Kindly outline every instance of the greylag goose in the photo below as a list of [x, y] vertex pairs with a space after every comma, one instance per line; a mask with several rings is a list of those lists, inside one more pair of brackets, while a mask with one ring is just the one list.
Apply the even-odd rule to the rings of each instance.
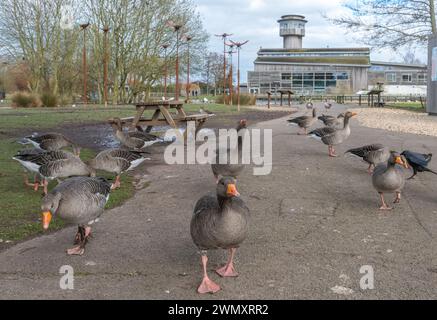
[[115, 136], [120, 143], [124, 146], [132, 150], [138, 151], [159, 142], [163, 142], [162, 139], [154, 135], [147, 133], [138, 131], [126, 132], [123, 131], [121, 119], [115, 118], [110, 120], [113, 128], [115, 132]]
[[355, 113], [347, 112], [344, 119], [344, 127], [340, 129], [329, 127], [322, 128], [312, 131], [309, 135], [317, 140], [321, 140], [324, 144], [328, 145], [329, 155], [331, 157], [336, 157], [334, 146], [338, 145], [342, 143], [348, 139], [351, 133], [350, 124], [350, 119], [358, 114]]
[[306, 105], [307, 109], [313, 109], [314, 105], [312, 101], [309, 101]]
[[144, 156], [144, 153], [139, 152], [120, 149], [114, 149], [110, 150], [106, 150], [100, 153], [93, 159], [89, 161], [88, 165], [95, 170], [102, 170], [108, 172], [117, 174], [116, 180], [114, 184], [114, 188], [118, 188], [121, 186], [120, 177], [122, 173], [129, 171], [134, 169], [147, 160]]
[[[44, 194], [47, 194], [48, 180], [60, 179], [75, 176], [89, 176], [94, 174], [94, 171], [90, 168], [78, 157], [71, 153], [64, 151], [52, 151], [48, 152], [32, 155], [16, 155], [13, 159], [19, 162], [24, 167], [30, 171], [39, 174], [43, 179]], [[36, 185], [34, 189], [38, 190]]]
[[344, 114], [342, 113], [336, 117], [328, 115], [323, 115], [317, 118], [319, 120], [323, 122], [325, 126], [330, 127], [335, 127], [343, 123], [344, 122], [340, 120], [343, 118], [344, 118]]
[[350, 153], [362, 159], [369, 164], [368, 172], [371, 174], [373, 173], [373, 170], [378, 164], [387, 162], [391, 155], [390, 150], [382, 145], [380, 144], [372, 144], [374, 145], [369, 145], [359, 148], [349, 150], [344, 154]]
[[63, 135], [58, 133], [48, 133], [42, 135], [34, 134], [30, 136], [24, 138], [17, 142], [24, 145], [31, 144], [36, 148], [41, 149], [47, 151], [57, 151], [64, 148], [72, 147], [74, 155], [80, 156], [80, 147], [67, 138]]
[[437, 175], [437, 173], [432, 170], [428, 168], [428, 166], [432, 159], [433, 155], [431, 154], [422, 154], [410, 151], [405, 151], [401, 154], [407, 161], [407, 162], [412, 168], [414, 172], [413, 176], [408, 179], [409, 180], [414, 179], [416, 175], [420, 172], [429, 172]]
[[[292, 125], [296, 125], [303, 129], [304, 135], [307, 135], [308, 129], [309, 128], [315, 124], [317, 120], [317, 111], [314, 107], [312, 114], [312, 116], [303, 116], [288, 120], [287, 121]], [[301, 135], [301, 132], [297, 134]]]
[[207, 270], [207, 261], [208, 263], [207, 251], [210, 250], [220, 249], [229, 250], [229, 259], [225, 266], [215, 271], [222, 277], [234, 277], [238, 276], [234, 266], [233, 260], [237, 249], [243, 242], [246, 238], [248, 231], [248, 226], [250, 214], [249, 210], [242, 199], [241, 199], [236, 187], [236, 181], [230, 177], [223, 177], [217, 185], [217, 193], [216, 197], [209, 195], [202, 198], [196, 204], [193, 217], [191, 223], [191, 234], [193, 241], [200, 251], [203, 268], [203, 279], [201, 284], [198, 288], [198, 293], [202, 294], [207, 293], [215, 293], [222, 289], [208, 277]]
[[332, 107], [332, 103], [331, 103], [327, 100], [325, 100], [324, 106], [326, 111], [329, 111]]
[[[234, 177], [236, 180], [240, 174], [244, 171], [245, 166], [242, 162], [243, 154], [242, 156], [243, 143], [242, 130], [247, 128], [247, 120], [242, 119], [239, 123], [236, 129], [238, 133], [238, 145], [236, 149], [232, 149], [228, 148], [225, 153], [229, 156], [238, 152], [238, 164], [231, 164], [229, 163], [225, 164], [221, 164], [220, 158], [220, 154], [226, 150], [216, 149], [216, 159], [215, 164], [211, 165], [213, 173], [216, 179], [216, 182], [218, 182], [220, 176], [229, 176]], [[232, 157], [228, 157], [228, 162], [230, 158]]]
[[109, 199], [111, 188], [111, 184], [103, 178], [76, 177], [68, 179], [59, 185], [43, 198], [41, 207], [43, 212], [43, 229], [47, 230], [53, 216], [58, 217], [67, 223], [78, 225], [78, 231], [75, 239], [74, 248], [67, 250], [68, 255], [83, 255], [85, 251], [85, 247], [91, 234], [91, 225], [98, 221], [104, 210], [106, 204]]
[[399, 203], [401, 199], [401, 192], [405, 184], [405, 178], [401, 169], [395, 165], [399, 164], [402, 166], [407, 167], [406, 163], [403, 160], [400, 155], [395, 152], [391, 152], [389, 160], [386, 164], [380, 164], [375, 168], [372, 179], [373, 185], [380, 195], [382, 203], [380, 210], [392, 210], [392, 208], [387, 205], [384, 198], [384, 193], [396, 193], [396, 198], [394, 203]]

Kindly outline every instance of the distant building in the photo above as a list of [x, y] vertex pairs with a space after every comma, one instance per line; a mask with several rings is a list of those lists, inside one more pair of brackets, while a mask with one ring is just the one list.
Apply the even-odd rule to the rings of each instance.
[[[201, 89], [198, 83], [190, 83], [189, 86], [189, 96], [192, 97], [196, 97], [200, 95], [201, 95]], [[182, 84], [181, 87], [181, 91], [180, 95], [184, 97], [187, 95], [187, 84]]]
[[385, 95], [427, 95], [427, 65], [408, 64], [387, 62], [379, 62], [373, 61], [368, 73], [368, 78], [369, 86], [372, 86], [379, 82], [384, 84]]
[[283, 89], [292, 90], [298, 95], [351, 94], [373, 86], [377, 82], [382, 82], [387, 85], [386, 93], [401, 94], [421, 94], [424, 89], [426, 95], [426, 65], [411, 65], [395, 63], [384, 63], [380, 62], [370, 63], [370, 48], [303, 48], [303, 39], [306, 34], [305, 27], [307, 21], [304, 16], [296, 15], [285, 15], [278, 22], [280, 26], [280, 35], [283, 39], [283, 48], [270, 49], [262, 48], [258, 51], [258, 56], [254, 63], [254, 71], [248, 72], [248, 92], [264, 94], [268, 91], [275, 91]]

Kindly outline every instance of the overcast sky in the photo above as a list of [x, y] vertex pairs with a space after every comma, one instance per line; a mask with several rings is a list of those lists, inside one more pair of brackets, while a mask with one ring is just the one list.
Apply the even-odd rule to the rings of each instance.
[[[260, 47], [269, 48], [282, 48], [282, 39], [279, 35], [279, 27], [277, 21], [282, 15], [291, 14], [297, 14], [304, 15], [308, 21], [306, 28], [306, 35], [302, 45], [307, 48], [332, 47], [366, 47], [361, 43], [355, 41], [353, 35], [346, 34], [344, 29], [335, 26], [322, 17], [322, 13], [331, 16], [338, 16], [347, 10], [341, 6], [344, 0], [309, 0], [305, 1], [289, 0], [193, 0], [197, 6], [207, 31], [211, 34], [210, 45], [211, 51], [223, 52], [223, 43], [220, 39], [213, 36], [215, 34], [230, 33], [235, 35], [231, 38], [236, 41], [250, 40], [242, 52], [242, 82], [247, 80], [247, 71], [253, 70], [253, 62]], [[381, 52], [373, 50], [371, 56], [371, 60], [386, 61], [395, 61], [402, 62], [402, 56], [388, 50]], [[418, 57], [425, 61], [423, 53], [417, 52]]]

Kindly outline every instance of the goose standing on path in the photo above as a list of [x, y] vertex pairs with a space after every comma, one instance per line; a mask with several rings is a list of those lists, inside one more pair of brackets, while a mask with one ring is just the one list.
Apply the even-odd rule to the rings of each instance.
[[110, 121], [115, 133], [115, 136], [120, 143], [124, 146], [132, 150], [139, 151], [154, 144], [159, 142], [163, 142], [162, 139], [154, 135], [147, 133], [138, 131], [128, 132], [124, 132], [122, 127], [122, 123], [120, 118], [114, 118], [110, 120]]
[[329, 111], [332, 107], [332, 103], [331, 103], [327, 100], [325, 100], [324, 106], [326, 111]]
[[215, 271], [222, 277], [237, 277], [238, 275], [235, 269], [233, 260], [237, 249], [247, 237], [250, 212], [242, 199], [241, 199], [236, 187], [236, 181], [230, 177], [224, 177], [218, 183], [215, 197], [209, 195], [202, 198], [196, 204], [193, 217], [191, 223], [191, 234], [193, 241], [201, 252], [203, 269], [203, 279], [201, 284], [198, 289], [198, 293], [202, 294], [207, 293], [215, 293], [222, 289], [208, 277], [207, 270], [207, 261], [208, 263], [207, 251], [210, 250], [220, 249], [229, 250], [229, 259], [225, 266]]
[[395, 152], [391, 152], [389, 160], [386, 164], [380, 164], [375, 168], [372, 179], [373, 185], [380, 195], [382, 203], [380, 210], [392, 210], [392, 208], [387, 205], [384, 198], [384, 193], [396, 193], [396, 198], [394, 202], [395, 204], [401, 202], [401, 193], [403, 188], [405, 184], [405, 178], [401, 168], [396, 166], [399, 165], [406, 167], [408, 167], [399, 154]]
[[350, 124], [350, 119], [358, 114], [354, 113], [348, 111], [345, 115], [344, 122], [344, 128], [340, 129], [330, 127], [320, 128], [322, 129], [317, 129], [309, 133], [310, 136], [318, 140], [320, 140], [326, 145], [328, 145], [329, 155], [331, 157], [337, 157], [335, 151], [334, 146], [341, 144], [348, 139], [351, 133]]
[[314, 107], [314, 105], [312, 101], [310, 100], [306, 105], [307, 109], [313, 109]]
[[133, 170], [145, 161], [148, 160], [144, 157], [144, 153], [139, 152], [120, 149], [113, 149], [109, 150], [106, 150], [100, 153], [93, 159], [89, 161], [88, 165], [95, 170], [101, 170], [112, 173], [116, 173], [116, 180], [113, 186], [115, 188], [120, 188], [121, 184], [120, 179], [122, 173]]
[[[24, 167], [30, 171], [40, 175], [43, 179], [44, 194], [47, 194], [48, 190], [48, 180], [67, 178], [74, 176], [89, 176], [94, 175], [94, 171], [89, 167], [78, 157], [71, 153], [64, 151], [51, 151], [33, 155], [16, 155], [13, 159], [19, 162]], [[35, 190], [38, 190], [35, 184]]]
[[111, 188], [111, 184], [103, 178], [76, 177], [67, 180], [59, 185], [43, 198], [41, 207], [43, 212], [43, 229], [47, 230], [53, 216], [58, 217], [69, 224], [74, 224], [78, 225], [78, 231], [75, 238], [74, 248], [67, 250], [67, 255], [83, 255], [85, 251], [85, 247], [91, 234], [91, 225], [98, 221], [104, 210], [106, 204], [109, 199]]
[[30, 136], [24, 138], [18, 141], [18, 143], [26, 145], [31, 144], [36, 148], [41, 149], [45, 151], [57, 151], [68, 147], [72, 147], [73, 152], [76, 156], [80, 156], [80, 147], [67, 138], [63, 135], [58, 133], [48, 133], [42, 135], [34, 134]]
[[406, 159], [408, 163], [412, 168], [414, 172], [413, 176], [408, 179], [409, 180], [410, 180], [414, 179], [416, 175], [420, 172], [429, 172], [437, 175], [437, 173], [427, 167], [431, 161], [433, 156], [432, 154], [422, 154], [410, 151], [405, 151], [400, 155], [402, 156]]
[[328, 115], [324, 115], [324, 114], [317, 119], [323, 122], [325, 126], [330, 127], [335, 127], [343, 123], [344, 122], [340, 120], [344, 118], [344, 114], [342, 113], [336, 117]]
[[391, 155], [390, 150], [382, 145], [380, 144], [374, 144], [358, 148], [349, 150], [344, 154], [350, 153], [356, 156], [361, 158], [369, 164], [368, 172], [371, 174], [373, 173], [373, 169], [379, 164], [387, 162]]
[[298, 135], [307, 135], [308, 131], [308, 127], [309, 128], [315, 124], [317, 120], [317, 111], [314, 107], [312, 114], [312, 116], [303, 116], [288, 120], [289, 124], [298, 126], [302, 129], [304, 133], [298, 133]]
[[[243, 141], [242, 130], [247, 128], [247, 120], [242, 119], [239, 123], [236, 129], [238, 134], [238, 144], [236, 149], [227, 148], [229, 149], [225, 150], [216, 149], [216, 155], [215, 164], [212, 164], [211, 167], [217, 183], [218, 183], [220, 176], [230, 176], [237, 179], [240, 174], [244, 171], [245, 166], [243, 163]], [[236, 152], [238, 152], [238, 164], [232, 164], [228, 162], [232, 159], [232, 155], [235, 155]], [[227, 164], [221, 164], [221, 154], [226, 151], [227, 160]]]

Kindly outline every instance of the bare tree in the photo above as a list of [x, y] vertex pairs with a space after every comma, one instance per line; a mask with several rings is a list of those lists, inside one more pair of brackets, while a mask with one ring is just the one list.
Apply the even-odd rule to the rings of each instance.
[[425, 64], [427, 63], [423, 63], [416, 55], [415, 51], [414, 51], [411, 49], [407, 50], [407, 51], [403, 57], [404, 63], [411, 64]]
[[417, 45], [421, 46], [426, 43], [430, 34], [437, 33], [435, 4], [435, 0], [357, 0], [350, 1], [344, 6], [351, 11], [351, 14], [337, 17], [328, 17], [334, 24], [342, 26], [350, 32], [359, 34], [360, 40], [369, 45], [382, 48], [389, 47], [395, 50], [406, 46]]

